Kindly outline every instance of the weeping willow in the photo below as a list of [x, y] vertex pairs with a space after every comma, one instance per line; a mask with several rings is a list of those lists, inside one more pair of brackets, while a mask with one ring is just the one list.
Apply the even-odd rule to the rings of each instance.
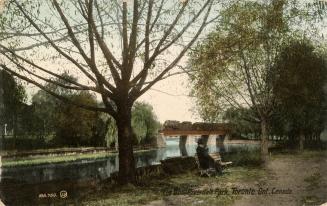
[[[134, 137], [134, 144], [150, 143], [151, 141], [156, 135], [161, 124], [159, 123], [151, 105], [141, 102], [136, 102], [132, 109], [132, 126]], [[105, 114], [101, 116], [103, 122], [105, 122], [105, 136], [107, 147], [117, 142], [118, 134], [116, 125], [114, 120], [110, 115]]]

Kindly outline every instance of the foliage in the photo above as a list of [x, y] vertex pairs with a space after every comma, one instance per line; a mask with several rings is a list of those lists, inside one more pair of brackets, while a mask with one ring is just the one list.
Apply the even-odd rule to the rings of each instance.
[[32, 107], [34, 108], [34, 112], [33, 113], [35, 117], [34, 122], [35, 132], [37, 133], [41, 133], [44, 135], [51, 135], [53, 132], [55, 128], [55, 122], [56, 106], [58, 102], [52, 96], [41, 90], [40, 89], [37, 93], [32, 96]]
[[138, 102], [136, 102], [133, 107], [132, 112], [132, 127], [136, 137], [137, 143], [146, 142], [151, 142], [153, 138], [155, 138], [158, 132], [160, 125], [153, 111], [153, 110], [152, 106], [146, 103]]
[[[92, 141], [95, 135], [96, 122], [98, 118], [98, 114], [95, 112], [84, 110], [75, 106], [65, 104], [44, 91], [40, 90], [32, 97], [32, 106], [34, 110], [35, 119], [34, 120], [35, 129], [36, 129], [35, 133], [42, 134], [43, 136], [47, 136], [51, 135], [56, 137], [52, 144], [59, 146], [71, 146], [90, 145], [95, 142]], [[94, 95], [86, 91], [76, 92], [68, 89], [64, 89], [51, 84], [48, 84], [44, 86], [49, 90], [60, 94], [71, 100], [91, 105], [96, 105], [97, 103]], [[68, 79], [74, 80], [75, 78], [64, 72], [61, 76]], [[101, 140], [97, 140], [97, 144], [101, 145]], [[55, 81], [61, 81], [59, 78]]]
[[[65, 104], [60, 102], [61, 103], [57, 105], [57, 109], [60, 109], [60, 112], [56, 112], [55, 127], [56, 137], [60, 145], [78, 146], [85, 145], [89, 145], [94, 137], [96, 126], [95, 126], [98, 114], [95, 112], [84, 110], [75, 106]], [[90, 105], [95, 105], [97, 104], [96, 100], [94, 96], [88, 92], [81, 92], [68, 97], [72, 100]], [[97, 142], [100, 146], [101, 141]]]
[[[106, 112], [116, 120], [120, 145], [119, 149], [122, 154], [119, 159], [120, 163], [120, 180], [124, 183], [135, 181], [135, 162], [133, 158], [131, 116], [131, 110], [135, 101], [159, 81], [171, 76], [170, 72], [178, 64], [189, 49], [196, 41], [206, 26], [215, 20], [215, 15], [211, 16], [217, 1], [213, 0], [179, 1], [168, 1], [160, 0], [148, 1], [144, 0], [124, 1], [91, 0], [87, 1], [82, 0], [62, 1], [27, 0], [23, 2], [15, 0], [5, 2], [3, 13], [0, 17], [0, 21], [5, 23], [3, 35], [4, 41], [0, 43], [1, 58], [5, 59], [0, 66], [20, 78], [46, 91], [61, 100], [92, 111]], [[70, 83], [70, 88], [75, 91], [86, 90], [97, 93], [103, 102], [97, 106], [74, 102], [62, 95], [52, 91], [43, 86], [43, 81], [64, 88], [68, 86], [64, 84], [53, 80], [55, 77]], [[60, 76], [63, 71], [70, 71], [83, 76], [83, 82], [69, 80]], [[35, 61], [34, 57], [39, 57], [39, 61]]]
[[[105, 145], [108, 147], [114, 146], [117, 142], [118, 140], [118, 133], [115, 120], [109, 115], [104, 113], [100, 113], [96, 124], [96, 135], [94, 139], [93, 140], [94, 144], [92, 145], [96, 145], [100, 144], [100, 142], [104, 140], [105, 142], [104, 146]], [[100, 141], [98, 140], [99, 138], [100, 140]]]
[[308, 137], [312, 135], [316, 135], [320, 136], [325, 124], [326, 110], [326, 95], [325, 88], [327, 77], [327, 63], [325, 58], [317, 52], [314, 46], [311, 42], [307, 40], [295, 41], [285, 47], [282, 51], [275, 65], [277, 74], [274, 83], [274, 92], [277, 103], [275, 114], [276, 121], [280, 121], [282, 125], [281, 130], [291, 138], [294, 138], [302, 133]]
[[[293, 41], [304, 37], [314, 40], [317, 45], [322, 45], [318, 30], [324, 20], [317, 21], [321, 16], [313, 12], [316, 8], [311, 8], [299, 1], [275, 0], [266, 2], [260, 1], [242, 1], [228, 5], [223, 11], [216, 30], [208, 35], [202, 43], [197, 45], [191, 54], [189, 64], [194, 73], [191, 79], [193, 86], [193, 92], [197, 99], [197, 106], [203, 119], [208, 120], [219, 120], [223, 117], [237, 122], [244, 130], [244, 119], [248, 120], [248, 126], [253, 122], [259, 122], [261, 127], [262, 152], [267, 154], [267, 139], [274, 120], [280, 126], [285, 126], [280, 122], [276, 121], [276, 97], [274, 91], [274, 82], [277, 76], [285, 70], [278, 70], [275, 64], [283, 49]], [[324, 84], [323, 79], [318, 78], [310, 81], [320, 81], [319, 85]], [[241, 112], [239, 114], [230, 116], [232, 110]], [[316, 118], [308, 116], [312, 121]], [[287, 83], [287, 77], [282, 81]]]
[[[142, 102], [136, 102], [132, 109], [132, 125], [134, 140], [133, 144], [137, 145], [142, 144], [149, 144], [153, 143], [153, 140], [156, 136], [158, 132], [160, 125], [154, 112], [152, 106], [146, 103]], [[100, 115], [101, 120], [104, 124], [104, 129], [100, 131], [105, 132], [106, 140], [108, 146], [116, 143], [118, 139], [117, 127], [114, 119], [108, 115], [104, 114]]]
[[[59, 146], [79, 146], [83, 145], [94, 146], [106, 146], [111, 147], [117, 143], [118, 134], [115, 119], [108, 114], [84, 110], [73, 105], [66, 104], [58, 100], [54, 97], [42, 90], [40, 90], [32, 97], [35, 118], [34, 123], [35, 133], [46, 135], [55, 135], [56, 139], [52, 144]], [[132, 112], [132, 125], [135, 136], [135, 140], [134, 144], [148, 144], [153, 142], [153, 139], [156, 135], [159, 128], [159, 124], [153, 111], [153, 109], [150, 104], [136, 102], [133, 107]], [[98, 103], [94, 96], [85, 91], [78, 92], [64, 89], [49, 84], [45, 86], [50, 90], [60, 94], [71, 100], [85, 104], [96, 106]], [[75, 79], [66, 73], [64, 73], [65, 78]]]
[[198, 106], [200, 113], [204, 119], [211, 119], [215, 118], [219, 120], [225, 111], [229, 108], [237, 108], [239, 109], [250, 108], [252, 112], [248, 113], [248, 120], [259, 122], [261, 127], [261, 150], [263, 160], [267, 159], [268, 155], [269, 117], [271, 116], [274, 105], [272, 89], [273, 67], [274, 59], [278, 54], [280, 48], [291, 37], [289, 27], [289, 23], [284, 13], [288, 5], [285, 1], [281, 0], [264, 2], [252, 1], [245, 1], [233, 3], [222, 11], [219, 25], [214, 32], [210, 33], [203, 43], [198, 45], [195, 50], [191, 55], [190, 65], [193, 69], [194, 75], [191, 79]]
[[247, 167], [255, 166], [259, 166], [263, 163], [261, 158], [259, 149], [250, 149], [244, 148], [246, 149], [238, 149], [234, 151], [230, 151], [229, 153], [224, 154], [224, 159], [228, 160], [233, 162], [233, 166], [249, 166]]
[[[233, 4], [223, 11], [219, 24], [215, 31], [209, 34], [206, 40], [197, 45], [194, 52], [191, 53], [190, 64], [195, 74], [191, 79], [193, 84], [193, 91], [197, 99], [198, 108], [201, 112], [201, 116], [205, 119], [213, 119], [222, 114], [223, 111], [230, 107], [239, 108], [247, 107], [259, 111], [256, 115], [261, 115], [261, 113], [269, 113], [273, 103], [271, 100], [272, 95], [270, 82], [273, 59], [277, 54], [280, 46], [290, 37], [288, 22], [284, 21], [285, 16], [280, 16], [284, 8], [284, 5], [277, 7], [273, 4], [269, 4], [245, 1], [240, 3]], [[250, 116], [249, 118], [255, 119], [256, 117]]]
[[224, 112], [223, 121], [225, 121], [231, 123], [232, 127], [232, 138], [242, 138], [247, 139], [252, 138], [250, 139], [255, 139], [259, 138], [260, 131], [260, 127], [259, 122], [253, 120], [249, 118], [253, 112], [253, 110], [245, 108], [229, 108]]
[[1, 78], [0, 87], [3, 91], [2, 97], [3, 101], [3, 108], [0, 107], [0, 109], [3, 109], [0, 114], [0, 123], [2, 128], [3, 124], [7, 124], [7, 131], [14, 130], [15, 135], [17, 133], [18, 115], [20, 112], [24, 107], [24, 103], [26, 100], [26, 93], [24, 87], [15, 80], [14, 77], [7, 72], [3, 70], [0, 70], [0, 76]]

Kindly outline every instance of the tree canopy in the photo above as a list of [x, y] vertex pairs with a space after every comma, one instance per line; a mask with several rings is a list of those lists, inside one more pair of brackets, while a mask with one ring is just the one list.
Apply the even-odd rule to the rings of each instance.
[[17, 131], [16, 125], [17, 127], [17, 116], [23, 104], [26, 100], [26, 93], [24, 88], [21, 84], [17, 82], [11, 74], [3, 70], [0, 70], [0, 89], [2, 92], [0, 95], [2, 95], [1, 100], [2, 98], [2, 105], [0, 105], [0, 125], [2, 129], [6, 123], [7, 125], [7, 131], [12, 130], [14, 130], [15, 135]]
[[[34, 116], [34, 132], [45, 137], [48, 136], [53, 139], [53, 146], [110, 146], [117, 143], [117, 127], [115, 121], [111, 116], [106, 114], [82, 109], [76, 106], [63, 103], [43, 90], [39, 90], [32, 98], [33, 114], [29, 114]], [[157, 135], [159, 123], [158, 122], [152, 108], [149, 104], [136, 102], [132, 110], [132, 127], [135, 135], [134, 144], [136, 145], [146, 143], [151, 143], [152, 139]], [[96, 107], [99, 103], [95, 96], [86, 91], [81, 91], [75, 92], [48, 84], [44, 86], [52, 91], [59, 93], [69, 99], [90, 105], [95, 105]], [[77, 79], [70, 75], [66, 73], [61, 75], [71, 79]], [[57, 79], [56, 81], [61, 81]]]
[[298, 139], [297, 136], [320, 136], [320, 134], [323, 130], [326, 116], [326, 93], [325, 88], [327, 81], [327, 68], [326, 57], [322, 56], [312, 44], [307, 40], [305, 40], [292, 42], [283, 49], [275, 65], [277, 74], [274, 81], [274, 94], [277, 102], [275, 114], [284, 125], [284, 133], [288, 134], [293, 141]]
[[[204, 41], [196, 46], [190, 56], [189, 66], [194, 69], [191, 77], [191, 81], [193, 85], [193, 92], [197, 99], [197, 103], [200, 114], [204, 119], [210, 120], [221, 119], [227, 109], [232, 108], [243, 110], [245, 108], [252, 110], [252, 112], [246, 112], [246, 118], [261, 124], [262, 143], [261, 148], [263, 156], [268, 155], [268, 149], [267, 140], [269, 133], [269, 119], [271, 118], [276, 103], [275, 99], [273, 83], [275, 77], [276, 71], [275, 63], [283, 47], [288, 44], [293, 39], [301, 38], [305, 35], [311, 38], [318, 40], [313, 22], [318, 19], [316, 15], [312, 14], [312, 8], [308, 8], [302, 3], [298, 1], [273, 0], [268, 2], [254, 1], [246, 1], [233, 3], [229, 5], [221, 12], [221, 17], [215, 32], [210, 33]], [[308, 29], [309, 24], [312, 28]]]
[[[85, 0], [59, 1], [29, 0], [22, 2], [15, 0], [6, 1], [0, 19], [4, 31], [0, 34], [0, 51], [2, 60], [1, 67], [16, 76], [40, 88], [61, 100], [89, 110], [106, 112], [114, 118], [118, 129], [119, 155], [119, 176], [122, 183], [135, 182], [135, 164], [133, 155], [132, 142], [131, 112], [133, 103], [159, 81], [172, 75], [173, 68], [178, 64], [189, 49], [196, 41], [207, 25], [214, 21], [217, 16], [212, 12], [217, 1], [211, 0], [194, 0], [190, 1], [142, 0], [125, 1], [115, 0], [111, 1], [103, 0]], [[104, 107], [97, 107], [73, 101], [44, 87], [44, 82], [73, 90], [86, 90], [96, 93], [101, 97]], [[61, 77], [59, 74], [66, 71], [83, 76], [83, 81], [75, 81]], [[64, 85], [52, 79], [58, 78], [72, 85], [70, 86]]]

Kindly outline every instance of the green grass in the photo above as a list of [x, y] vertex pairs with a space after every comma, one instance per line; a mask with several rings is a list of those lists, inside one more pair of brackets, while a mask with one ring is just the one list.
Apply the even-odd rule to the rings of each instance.
[[224, 154], [223, 156], [223, 160], [226, 161], [231, 161], [233, 162], [233, 166], [259, 166], [262, 164], [261, 155], [260, 151], [258, 150], [240, 149], [233, 152]]
[[114, 153], [101, 152], [101, 153], [81, 154], [68, 155], [52, 156], [49, 155], [40, 157], [26, 158], [15, 159], [5, 160], [2, 161], [2, 167], [9, 167], [26, 166], [55, 163], [66, 162], [81, 160], [96, 159], [109, 157], [115, 155]]
[[305, 150], [301, 152], [302, 151], [296, 150], [281, 150], [283, 151], [275, 152], [272, 157], [274, 159], [276, 159], [285, 157], [292, 158], [301, 158], [309, 160], [310, 159], [319, 157], [322, 158], [326, 158], [327, 156], [327, 150]]
[[265, 171], [259, 167], [234, 167], [229, 169], [221, 176], [207, 178], [201, 177], [194, 172], [168, 177], [164, 177], [150, 178], [137, 186], [129, 186], [125, 187], [115, 186], [109, 186], [99, 192], [91, 194], [86, 197], [82, 200], [82, 205], [98, 206], [105, 205], [117, 205], [121, 206], [138, 205], [143, 205], [153, 201], [163, 201], [167, 204], [172, 203], [183, 206], [194, 205], [208, 206], [213, 205], [230, 205], [241, 196], [229, 195], [218, 195], [214, 188], [230, 188], [230, 184], [238, 184], [242, 182], [248, 182], [257, 180], [265, 175]]
[[[116, 152], [102, 152], [92, 153], [78, 154], [67, 151], [67, 153], [63, 154], [58, 154], [52, 153], [45, 155], [41, 155], [25, 157], [12, 159], [7, 159], [9, 160], [3, 159], [2, 162], [2, 167], [10, 167], [27, 166], [56, 163], [68, 162], [82, 160], [100, 159], [109, 157], [114, 156], [118, 153]], [[147, 150], [138, 150], [133, 153], [141, 153], [143, 152], [153, 150], [151, 149]]]

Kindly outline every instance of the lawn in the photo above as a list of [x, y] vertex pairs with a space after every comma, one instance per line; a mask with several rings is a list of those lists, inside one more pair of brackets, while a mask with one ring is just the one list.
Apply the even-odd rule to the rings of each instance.
[[[195, 171], [184, 174], [172, 176], [171, 177], [165, 176], [150, 179], [136, 186], [130, 185], [122, 187], [116, 186], [104, 186], [102, 190], [99, 192], [89, 195], [82, 200], [82, 205], [98, 206], [103, 205], [119, 205], [123, 206], [132, 205], [161, 205], [161, 203], [175, 205], [193, 205], [193, 204], [206, 206], [213, 205], [231, 205], [233, 202], [240, 197], [236, 195], [231, 195], [231, 188], [235, 185], [239, 186], [239, 183], [245, 183], [253, 182], [265, 175], [265, 170], [259, 167], [233, 167], [226, 170], [224, 174], [220, 176], [207, 178], [198, 176]], [[227, 195], [223, 191], [227, 189]]]
[[[106, 158], [111, 157], [117, 155], [117, 152], [107, 151], [103, 151], [91, 153], [82, 153], [84, 154], [73, 152], [71, 152], [67, 151], [69, 152], [58, 154], [54, 153], [50, 153], [45, 155], [38, 155], [6, 159], [2, 159], [2, 167], [8, 167], [29, 166], [45, 164], [58, 163], [77, 161], [80, 160], [88, 160]], [[153, 149], [139, 149], [141, 150], [137, 150], [133, 153], [139, 153], [152, 150]]]

